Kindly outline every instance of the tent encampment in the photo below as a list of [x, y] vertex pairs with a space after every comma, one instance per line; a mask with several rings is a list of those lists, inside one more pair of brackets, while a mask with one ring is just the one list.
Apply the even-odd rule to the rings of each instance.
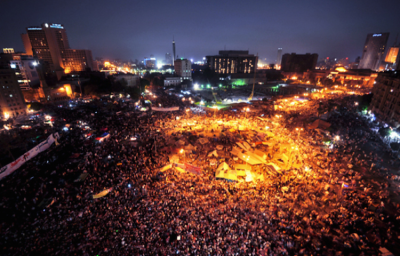
[[237, 172], [234, 170], [230, 169], [229, 165], [224, 162], [220, 164], [217, 169], [215, 175], [216, 178], [220, 178], [233, 181], [237, 181]]
[[320, 119], [318, 119], [313, 122], [313, 123], [308, 126], [309, 129], [315, 129], [317, 128], [324, 129], [324, 130], [330, 127], [332, 125], [328, 122], [324, 121]]

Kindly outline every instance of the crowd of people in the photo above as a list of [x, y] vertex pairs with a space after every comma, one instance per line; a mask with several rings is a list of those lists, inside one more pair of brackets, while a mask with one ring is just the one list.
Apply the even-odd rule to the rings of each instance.
[[[193, 135], [188, 135], [177, 125], [183, 121], [202, 120], [210, 125], [217, 120], [245, 122], [248, 127], [266, 126], [256, 113], [246, 115], [231, 111], [199, 110], [187, 113], [183, 110], [176, 112], [153, 112], [143, 116], [139, 113], [118, 116], [113, 113], [126, 110], [118, 106], [108, 116], [99, 109], [83, 108], [79, 111], [61, 108], [54, 108], [60, 124], [54, 123], [54, 129], [58, 129], [61, 137], [57, 145], [28, 162], [17, 171], [1, 181], [0, 194], [1, 199], [0, 246], [3, 255], [271, 255], [379, 255], [385, 247], [394, 253], [398, 253], [400, 210], [390, 193], [399, 191], [397, 182], [386, 178], [391, 174], [380, 168], [380, 158], [372, 151], [368, 152], [364, 147], [373, 134], [369, 131], [365, 120], [358, 118], [352, 107], [353, 98], [334, 98], [340, 106], [328, 119], [332, 124], [331, 137], [340, 136], [331, 148], [316, 142], [315, 131], [306, 129], [300, 134], [286, 122], [288, 116], [301, 120], [315, 112], [313, 102], [303, 107], [298, 116], [281, 110], [280, 126], [273, 130], [277, 144], [289, 141], [297, 144], [299, 151], [294, 159], [303, 167], [293, 167], [274, 174], [264, 174], [266, 179], [255, 182], [228, 182], [215, 178], [215, 169], [221, 163], [228, 160], [229, 152], [236, 141], [228, 137], [210, 139], [211, 148], [221, 145], [227, 153], [211, 166], [207, 159], [209, 147], [200, 145], [184, 160], [202, 166], [202, 175], [178, 171], [174, 168], [161, 172], [161, 168], [171, 162], [170, 156], [174, 149], [170, 138], [193, 139]], [[181, 99], [168, 95], [158, 94], [153, 103], [165, 106], [185, 106]], [[94, 133], [109, 133], [109, 138], [101, 142], [90, 139], [87, 132], [76, 126], [83, 120]], [[108, 194], [95, 200], [93, 195], [108, 189]], [[66, 131], [60, 131], [66, 122], [73, 125]], [[262, 166], [253, 166], [257, 172], [263, 172]]]

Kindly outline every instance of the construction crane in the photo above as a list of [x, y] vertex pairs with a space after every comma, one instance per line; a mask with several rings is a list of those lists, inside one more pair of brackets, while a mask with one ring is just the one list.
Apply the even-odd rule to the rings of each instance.
[[[251, 101], [253, 99], [255, 86], [255, 82], [256, 74], [257, 66], [255, 66], [254, 69], [254, 73], [253, 86], [251, 94], [248, 99], [248, 101]], [[258, 52], [257, 54], [257, 61], [258, 59]], [[257, 64], [258, 63], [254, 64], [257, 65]]]

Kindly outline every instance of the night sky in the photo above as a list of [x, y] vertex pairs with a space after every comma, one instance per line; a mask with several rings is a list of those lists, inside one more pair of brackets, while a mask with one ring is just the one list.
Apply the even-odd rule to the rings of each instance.
[[349, 57], [351, 61], [361, 54], [367, 33], [391, 32], [388, 47], [393, 44], [397, 35], [400, 31], [400, 0], [339, 0], [335, 1], [327, 0], [310, 1], [288, 0], [277, 1], [227, 0], [200, 1], [184, 0], [145, 0], [141, 1], [125, 0], [89, 0], [48, 1], [40, 0], [31, 1], [9, 0], [0, 0], [1, 11], [0, 20], [0, 48], [10, 47], [18, 51], [24, 51], [20, 34], [26, 32], [26, 27], [48, 23], [60, 23], [65, 26], [71, 47], [77, 49], [91, 49], [94, 57], [117, 58], [124, 60], [136, 59], [140, 60], [151, 55], [163, 60], [166, 52], [172, 52], [172, 37], [175, 37], [177, 53], [180, 57], [192, 58], [196, 61], [207, 55], [212, 55], [223, 49], [250, 50], [250, 53], [258, 54], [263, 62], [270, 63], [275, 62], [278, 47], [283, 48], [283, 53], [318, 53], [320, 59], [325, 57], [338, 58]]

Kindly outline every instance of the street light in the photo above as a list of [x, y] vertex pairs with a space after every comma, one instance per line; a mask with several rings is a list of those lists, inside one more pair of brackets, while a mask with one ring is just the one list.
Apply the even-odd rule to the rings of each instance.
[[246, 161], [246, 169], [247, 167], [247, 163], [249, 160], [250, 156], [247, 156], [247, 159], [245, 155], [243, 155], [243, 156]]
[[300, 131], [303, 131], [303, 128], [296, 128], [296, 131], [298, 131], [298, 138], [299, 140]]
[[181, 149], [180, 151], [181, 155], [183, 152], [184, 156], [184, 163], [186, 161], [185, 158], [185, 150]]
[[247, 120], [247, 112], [249, 112], [249, 108], [247, 107], [248, 108], [244, 108], [243, 111], [245, 111], [245, 116]]

